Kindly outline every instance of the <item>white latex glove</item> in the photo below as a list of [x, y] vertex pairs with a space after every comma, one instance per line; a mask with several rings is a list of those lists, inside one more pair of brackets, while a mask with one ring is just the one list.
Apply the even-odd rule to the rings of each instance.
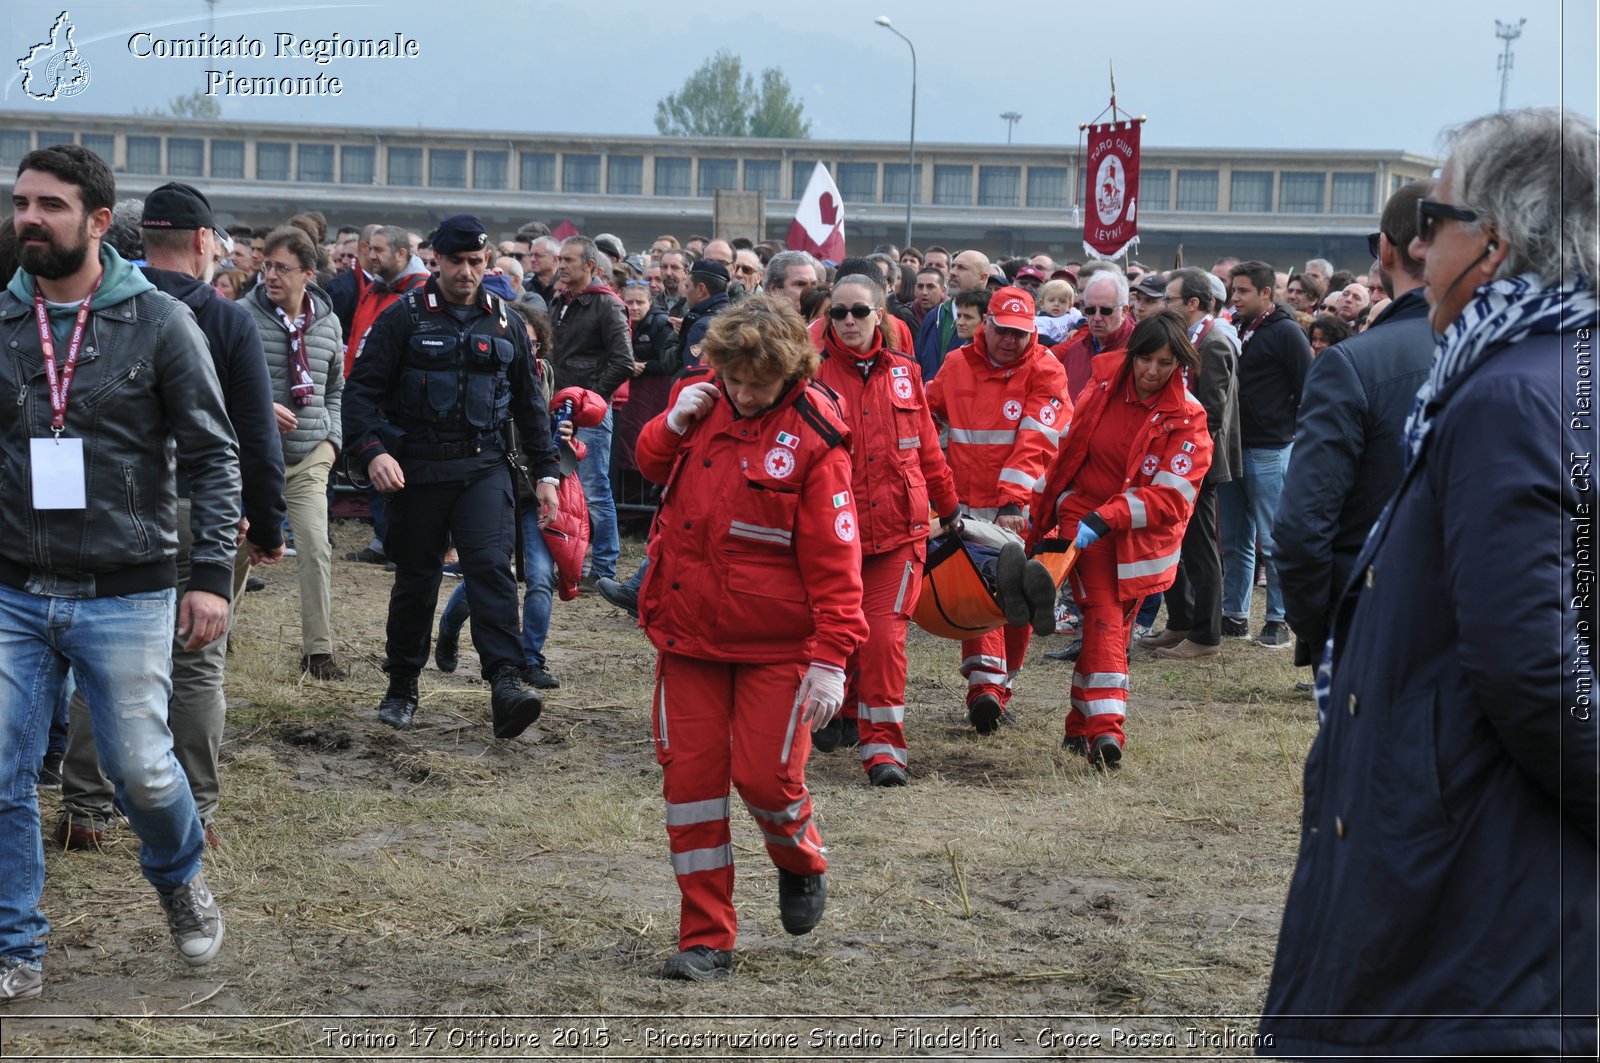
[[842, 670], [834, 666], [813, 662], [803, 676], [797, 691], [795, 705], [801, 707], [801, 720], [814, 732], [829, 723], [842, 707], [845, 693], [845, 676]]
[[708, 382], [700, 382], [685, 388], [680, 392], [675, 404], [667, 416], [667, 426], [677, 434], [683, 434], [689, 425], [709, 413], [720, 396], [716, 386]]

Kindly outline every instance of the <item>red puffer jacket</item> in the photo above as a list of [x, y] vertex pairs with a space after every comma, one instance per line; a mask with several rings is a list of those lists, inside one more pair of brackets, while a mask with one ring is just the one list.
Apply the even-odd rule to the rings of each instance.
[[[583, 567], [591, 536], [587, 503], [580, 478], [575, 469], [562, 475], [558, 490], [559, 511], [555, 519], [541, 531], [557, 570], [557, 593], [562, 601], [571, 601], [578, 596]], [[586, 389], [571, 387], [556, 393], [549, 403], [553, 414], [569, 401], [573, 407], [571, 419], [576, 428], [594, 427], [603, 421], [606, 411], [606, 402], [600, 395]], [[570, 449], [578, 463], [586, 458], [586, 445], [575, 437], [570, 441], [558, 442], [558, 450]]]
[[[841, 668], [868, 632], [862, 609], [861, 555], [846, 426], [826, 391], [808, 383], [791, 384], [774, 406], [751, 418], [738, 417], [725, 391], [709, 412], [680, 435], [668, 426], [666, 412], [645, 424], [636, 446], [639, 469], [650, 481], [666, 484], [649, 542], [650, 567], [640, 593], [640, 624], [659, 651], [713, 660], [757, 663], [820, 662]], [[683, 388], [701, 382], [721, 383], [708, 368], [696, 368], [680, 376], [667, 403], [670, 412]]]
[[[1175, 577], [1182, 541], [1200, 487], [1211, 464], [1212, 444], [1203, 407], [1184, 386], [1181, 372], [1175, 371], [1140, 436], [1129, 452], [1124, 491], [1096, 504], [1094, 511], [1115, 535], [1119, 597], [1123, 601], [1137, 600], [1170, 587]], [[1084, 389], [1059, 457], [1049, 473], [1042, 492], [1034, 496], [1029, 544], [1030, 551], [1059, 525], [1065, 495], [1086, 460], [1090, 442], [1106, 410], [1113, 390], [1121, 387], [1126, 351], [1113, 351], [1094, 358], [1090, 385]], [[1076, 528], [1062, 528], [1061, 537], [1074, 536]]]
[[1016, 361], [999, 367], [986, 354], [984, 333], [981, 328], [970, 344], [951, 352], [927, 388], [928, 405], [948, 430], [947, 454], [961, 501], [974, 516], [993, 521], [1002, 506], [1013, 505], [1023, 514], [1055, 456], [1061, 434], [1066, 431], [1074, 412], [1061, 365], [1036, 339]]
[[[851, 439], [852, 479], [859, 519], [862, 554], [873, 556], [927, 538], [929, 505], [941, 516], [953, 515], [958, 505], [954, 479], [939, 446], [938, 433], [928, 409], [916, 360], [878, 344], [864, 354], [841, 345], [830, 327], [825, 334], [824, 356], [815, 378], [836, 393]], [[865, 360], [874, 363], [864, 380], [859, 367]]]

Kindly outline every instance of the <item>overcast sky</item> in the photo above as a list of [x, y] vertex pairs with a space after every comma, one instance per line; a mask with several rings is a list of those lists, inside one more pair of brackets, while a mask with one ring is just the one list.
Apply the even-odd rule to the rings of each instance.
[[[1435, 155], [1440, 130], [1498, 106], [1496, 21], [1528, 20], [1515, 47], [1509, 106], [1562, 105], [1596, 113], [1596, 5], [1593, 0], [1373, 0], [1341, 5], [1295, 3], [1249, 6], [1152, 0], [1122, 4], [1036, 2], [1017, 5], [1014, 17], [993, 4], [919, 0], [806, 0], [739, 5], [531, 0], [412, 0], [316, 6], [235, 0], [149, 0], [140, 3], [3, 0], [0, 107], [38, 113], [126, 113], [204, 87], [208, 68], [248, 77], [327, 74], [342, 79], [342, 96], [294, 100], [217, 96], [225, 119], [342, 125], [443, 126], [523, 132], [654, 134], [655, 103], [719, 48], [731, 49], [751, 71], [782, 67], [820, 139], [903, 140], [908, 130], [911, 66], [907, 45], [872, 20], [885, 13], [918, 49], [918, 141], [1005, 143], [1004, 111], [1020, 111], [1016, 142], [1076, 147], [1079, 123], [1094, 118], [1108, 103], [1107, 65], [1114, 63], [1120, 107], [1149, 117], [1144, 142], [1153, 145], [1407, 150]], [[71, 14], [78, 50], [91, 67], [90, 85], [71, 100], [35, 101], [23, 94], [15, 61], [44, 39], [64, 6]], [[303, 36], [415, 38], [421, 56], [411, 60], [335, 59], [325, 66], [272, 54], [278, 32]], [[216, 36], [259, 38], [268, 54], [262, 59], [135, 58], [128, 41], [136, 32], [192, 40], [208, 29], [207, 12], [214, 12]]]

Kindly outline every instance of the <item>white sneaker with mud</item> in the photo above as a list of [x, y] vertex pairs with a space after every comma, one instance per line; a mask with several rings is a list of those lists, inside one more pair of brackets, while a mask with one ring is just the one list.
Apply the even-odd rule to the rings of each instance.
[[158, 893], [161, 905], [166, 915], [175, 946], [181, 958], [192, 967], [209, 963], [220, 951], [224, 934], [224, 921], [220, 907], [205, 882], [202, 872], [198, 871], [190, 881], [172, 893]]
[[42, 972], [20, 957], [4, 956], [0, 958], [0, 1004], [35, 998], [42, 994]]

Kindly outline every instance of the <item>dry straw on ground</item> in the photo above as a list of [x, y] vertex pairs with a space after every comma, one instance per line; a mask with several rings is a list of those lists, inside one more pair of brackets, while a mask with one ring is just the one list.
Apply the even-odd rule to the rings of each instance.
[[[629, 619], [593, 597], [558, 604], [548, 653], [561, 680], [536, 731], [507, 744], [489, 738], [487, 693], [467, 642], [458, 674], [424, 673], [418, 729], [398, 735], [375, 722], [389, 577], [378, 567], [337, 562], [336, 629], [352, 678], [334, 685], [299, 678], [293, 560], [265, 572], [269, 589], [244, 599], [229, 668], [230, 721], [224, 752], [223, 847], [208, 857], [207, 876], [228, 912], [227, 944], [217, 964], [191, 972], [174, 957], [153, 894], [137, 875], [136, 842], [124, 828], [101, 853], [48, 853], [45, 906], [54, 923], [42, 1000], [7, 1010], [3, 1054], [174, 1058], [341, 1055], [316, 1015], [567, 1016], [591, 1031], [600, 1015], [703, 1017], [612, 1021], [687, 1030], [844, 1031], [895, 1024], [862, 1016], [951, 1015], [914, 1021], [923, 1028], [975, 1022], [1110, 1036], [1112, 1027], [1178, 1037], [1176, 1054], [1198, 1054], [1183, 1029], [1248, 1029], [1262, 999], [1297, 837], [1301, 768], [1316, 723], [1309, 696], [1295, 694], [1289, 653], [1231, 641], [1221, 659], [1180, 665], [1135, 655], [1126, 767], [1102, 777], [1059, 748], [1071, 667], [1042, 659], [1060, 638], [1037, 641], [1017, 689], [1018, 726], [980, 739], [963, 719], [957, 645], [913, 632], [908, 707], [912, 786], [873, 791], [852, 751], [813, 756], [809, 775], [832, 866], [828, 915], [812, 936], [790, 939], [777, 926], [775, 876], [742, 809], [734, 817], [741, 937], [735, 979], [711, 986], [661, 982], [655, 974], [676, 943], [677, 894], [668, 863], [648, 717], [653, 657]], [[366, 541], [361, 527], [338, 525], [336, 558]], [[417, 1023], [342, 1020], [339, 1030], [402, 1030]], [[347, 1058], [419, 1058], [418, 1052], [355, 1047]], [[550, 1052], [553, 1019], [508, 1024], [545, 1030], [539, 1054]], [[44, 824], [53, 825], [58, 800], [44, 797]], [[1053, 1054], [1031, 1039], [1016, 1054]], [[660, 1057], [695, 1054], [663, 1043]], [[845, 1056], [807, 1047], [795, 1056]]]

